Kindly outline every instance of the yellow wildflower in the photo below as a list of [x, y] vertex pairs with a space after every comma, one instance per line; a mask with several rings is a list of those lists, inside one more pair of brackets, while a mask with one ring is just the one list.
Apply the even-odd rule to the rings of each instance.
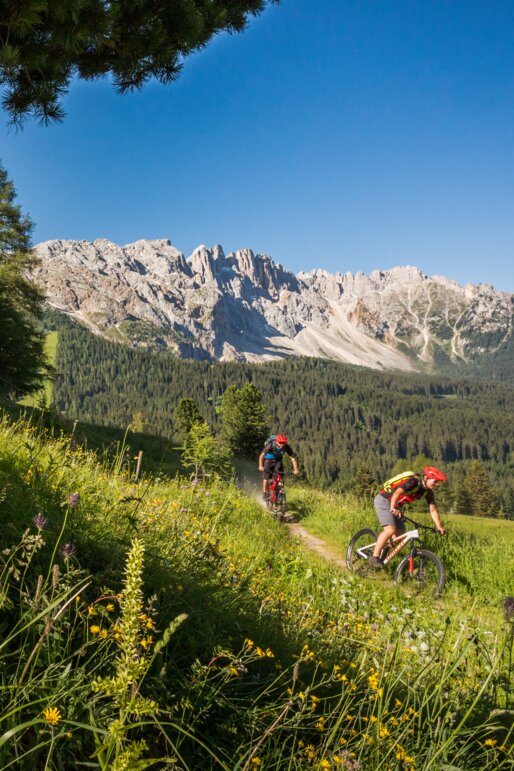
[[91, 633], [94, 635], [99, 634], [101, 628], [97, 625], [92, 625], [90, 628]]
[[490, 738], [490, 739], [485, 740], [484, 743], [485, 746], [493, 748], [497, 744], [497, 740], [495, 739]]
[[319, 766], [319, 768], [322, 769], [329, 769], [332, 767], [330, 762], [326, 759], [324, 758], [320, 761]]
[[101, 629], [99, 634], [102, 639], [106, 639], [108, 637], [108, 633], [106, 629]]
[[110, 603], [106, 605], [106, 609], [109, 613], [110, 612], [114, 611], [115, 608], [113, 603]]
[[262, 762], [258, 757], [254, 757], [251, 761], [252, 766], [257, 767], [261, 766]]
[[48, 707], [43, 712], [43, 716], [46, 721], [49, 725], [54, 726], [58, 724], [61, 720], [62, 716], [59, 709], [55, 707]]

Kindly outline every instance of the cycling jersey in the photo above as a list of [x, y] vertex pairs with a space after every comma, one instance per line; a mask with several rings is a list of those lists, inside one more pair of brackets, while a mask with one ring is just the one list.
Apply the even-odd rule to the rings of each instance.
[[264, 459], [270, 461], [281, 461], [283, 457], [284, 453], [286, 453], [291, 457], [297, 458], [289, 444], [279, 447], [273, 442], [271, 442], [265, 446], [263, 450], [264, 455]]
[[[412, 476], [405, 479], [399, 486], [403, 491], [397, 500], [397, 504], [401, 505], [412, 502], [426, 496], [427, 503], [430, 504], [434, 503], [434, 496], [432, 491], [423, 486], [419, 477]], [[379, 495], [389, 500], [391, 500], [395, 490], [388, 491], [382, 488]]]

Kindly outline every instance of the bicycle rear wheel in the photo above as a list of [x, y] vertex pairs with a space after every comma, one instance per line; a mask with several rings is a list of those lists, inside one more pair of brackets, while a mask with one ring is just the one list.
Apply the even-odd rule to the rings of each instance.
[[352, 538], [347, 548], [346, 557], [346, 564], [348, 569], [353, 572], [359, 574], [367, 572], [368, 568], [367, 562], [373, 551], [373, 547], [377, 539], [377, 534], [371, 529], [365, 528], [357, 532]]
[[417, 548], [412, 555], [408, 555], [403, 558], [396, 569], [393, 580], [407, 596], [417, 596], [422, 595], [435, 598], [442, 593], [446, 579], [444, 565], [436, 554], [422, 548]]

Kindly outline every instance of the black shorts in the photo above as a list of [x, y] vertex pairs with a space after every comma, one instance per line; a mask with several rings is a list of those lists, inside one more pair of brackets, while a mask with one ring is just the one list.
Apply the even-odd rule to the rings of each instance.
[[263, 478], [266, 480], [271, 480], [275, 473], [279, 473], [283, 475], [284, 471], [283, 462], [280, 460], [274, 460], [270, 459], [264, 461], [264, 465]]

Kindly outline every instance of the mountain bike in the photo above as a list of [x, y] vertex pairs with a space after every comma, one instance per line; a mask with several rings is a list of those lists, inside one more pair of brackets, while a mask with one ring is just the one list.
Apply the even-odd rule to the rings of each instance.
[[274, 519], [281, 521], [285, 521], [286, 505], [286, 497], [284, 481], [284, 477], [282, 473], [278, 472], [274, 472], [273, 476], [270, 482], [268, 494], [266, 500], [267, 509], [273, 514]]
[[[441, 594], [445, 584], [446, 577], [444, 565], [438, 556], [425, 548], [420, 535], [421, 530], [439, 534], [434, 527], [427, 526], [404, 516], [404, 520], [412, 524], [414, 528], [402, 534], [391, 539], [381, 553], [380, 558], [386, 566], [405, 546], [409, 545], [409, 552], [400, 561], [393, 574], [393, 580], [407, 595], [414, 596], [422, 594], [429, 596], [436, 597]], [[377, 533], [371, 529], [365, 528], [357, 532], [351, 539], [346, 552], [346, 564], [349, 570], [360, 575], [367, 574], [371, 569], [368, 563], [368, 558], [372, 555], [377, 538]]]

